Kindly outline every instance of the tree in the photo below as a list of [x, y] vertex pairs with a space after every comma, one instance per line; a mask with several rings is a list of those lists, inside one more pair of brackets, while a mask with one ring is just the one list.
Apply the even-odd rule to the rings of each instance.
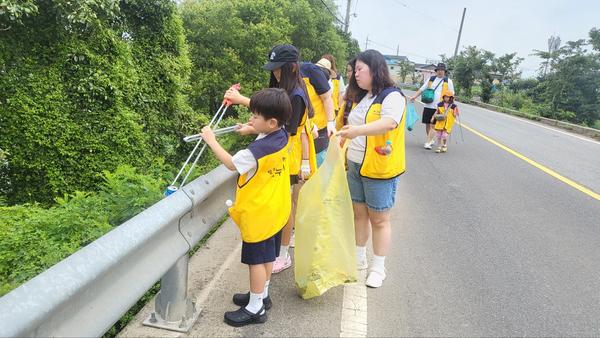
[[548, 111], [543, 115], [555, 118], [569, 120], [573, 122], [593, 125], [600, 117], [600, 105], [599, 101], [600, 83], [600, 54], [591, 52], [587, 49], [593, 41], [597, 32], [594, 28], [590, 33], [591, 40], [582, 39], [575, 41], [570, 41], [556, 51], [553, 57], [552, 72], [543, 77], [537, 89], [543, 102], [548, 103], [552, 111]]
[[[441, 58], [448, 63], [450, 69], [452, 70], [453, 78], [457, 84], [457, 93], [470, 99], [472, 87], [477, 80], [484, 81], [491, 83], [491, 81], [489, 73], [492, 69], [491, 66], [494, 55], [490, 52], [478, 49], [474, 46], [470, 46], [463, 50], [455, 57], [448, 59], [444, 56]], [[489, 86], [491, 91], [491, 84]]]
[[516, 56], [516, 53], [509, 53], [492, 60], [492, 69], [500, 76], [499, 80], [501, 84], [506, 82], [510, 82], [521, 77], [521, 73], [518, 68], [521, 63], [524, 59]]
[[406, 60], [403, 60], [398, 63], [399, 68], [397, 72], [399, 79], [400, 82], [403, 83], [405, 82], [406, 78], [409, 74], [414, 73], [414, 64]]
[[[198, 1], [188, 0], [182, 2], [181, 9], [190, 49], [190, 54], [194, 65], [191, 78], [192, 96], [192, 106], [198, 111], [208, 114], [217, 108], [224, 92], [231, 83], [238, 82], [242, 83], [242, 91], [248, 94], [265, 86], [268, 81], [269, 73], [261, 69], [266, 60], [268, 51], [276, 44], [291, 43], [299, 49], [302, 60], [316, 62], [323, 54], [332, 53], [336, 58], [341, 69], [350, 55], [355, 55], [359, 50], [357, 42], [334, 25], [334, 20], [321, 1], [309, 0], [288, 1], [284, 0], [254, 0], [222, 1], [214, 0]], [[335, 8], [332, 1], [325, 1], [329, 8]]]
[[[146, 0], [116, 1], [112, 0], [52, 1], [17, 1], [0, 9], [0, 19], [3, 23], [10, 22], [10, 34], [0, 33], [0, 147], [9, 153], [7, 166], [0, 167], [0, 185], [10, 187], [6, 194], [9, 203], [36, 202], [51, 204], [55, 197], [78, 190], [94, 190], [102, 179], [99, 173], [105, 170], [113, 170], [123, 163], [145, 169], [157, 158], [166, 158], [169, 162], [181, 157], [181, 137], [192, 116], [185, 94], [190, 66], [182, 27], [175, 4], [170, 1]], [[26, 7], [13, 8], [16, 2]]]

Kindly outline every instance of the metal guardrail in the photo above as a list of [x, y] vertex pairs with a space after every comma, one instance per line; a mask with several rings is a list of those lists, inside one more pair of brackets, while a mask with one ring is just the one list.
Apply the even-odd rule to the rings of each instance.
[[195, 180], [177, 192], [162, 200], [11, 292], [0, 299], [0, 337], [101, 336], [150, 288], [161, 278], [161, 290], [156, 298], [155, 311], [145, 324], [184, 332], [192, 326], [199, 312], [187, 295], [187, 273], [188, 251], [205, 236], [226, 212], [225, 200], [233, 198], [235, 191], [235, 174], [221, 166]]

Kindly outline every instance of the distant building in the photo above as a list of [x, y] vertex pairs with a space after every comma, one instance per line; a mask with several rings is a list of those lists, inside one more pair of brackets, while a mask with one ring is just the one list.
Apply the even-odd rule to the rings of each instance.
[[425, 63], [427, 64], [415, 64], [414, 70], [415, 72], [413, 78], [417, 80], [418, 83], [422, 83], [428, 78], [434, 75], [435, 75], [435, 71], [436, 65], [434, 64], [428, 63], [430, 64]]
[[388, 69], [393, 81], [396, 82], [404, 82], [405, 78], [400, 81], [398, 71], [399, 73], [400, 67], [399, 63], [404, 62], [410, 62], [410, 61], [406, 56], [388, 55], [384, 55]]

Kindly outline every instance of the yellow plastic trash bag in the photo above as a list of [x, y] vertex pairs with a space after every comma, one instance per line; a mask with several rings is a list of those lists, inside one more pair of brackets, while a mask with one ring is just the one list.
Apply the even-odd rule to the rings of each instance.
[[321, 295], [329, 289], [338, 285], [357, 281], [357, 271], [354, 223], [352, 204], [346, 176], [343, 152], [339, 145], [338, 137], [331, 138], [325, 161], [313, 176], [302, 187], [299, 194], [295, 227], [295, 280], [299, 295], [303, 298], [307, 299]]

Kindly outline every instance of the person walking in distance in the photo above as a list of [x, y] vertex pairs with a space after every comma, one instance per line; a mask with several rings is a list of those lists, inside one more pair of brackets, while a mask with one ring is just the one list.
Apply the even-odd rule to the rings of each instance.
[[409, 98], [413, 103], [417, 97], [421, 96], [421, 100], [424, 105], [422, 116], [422, 123], [425, 124], [426, 130], [426, 141], [424, 145], [424, 149], [432, 149], [432, 147], [435, 142], [434, 138], [435, 134], [431, 119], [437, 110], [437, 104], [442, 100], [442, 93], [447, 91], [454, 92], [453, 82], [447, 75], [446, 65], [443, 63], [439, 63], [435, 69], [436, 75], [426, 79], [420, 89], [412, 96]]

